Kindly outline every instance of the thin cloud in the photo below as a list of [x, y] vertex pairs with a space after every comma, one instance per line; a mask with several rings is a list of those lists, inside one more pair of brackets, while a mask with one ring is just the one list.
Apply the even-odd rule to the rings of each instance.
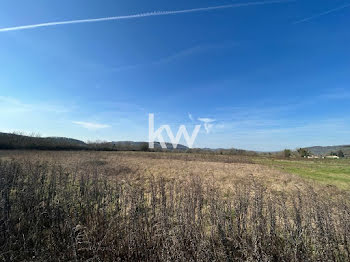
[[331, 13], [338, 11], [345, 8], [350, 7], [350, 4], [345, 4], [347, 5], [340, 6], [333, 9], [331, 9], [327, 11], [314, 15], [300, 20], [293, 22], [293, 24], [298, 24], [306, 22], [319, 17], [324, 16]]
[[178, 52], [168, 56], [164, 57], [161, 58], [152, 62], [145, 63], [141, 63], [130, 65], [125, 65], [113, 68], [112, 71], [114, 72], [118, 72], [126, 70], [132, 70], [137, 68], [153, 66], [154, 65], [160, 65], [170, 63], [179, 59], [198, 53], [204, 52], [213, 49], [229, 48], [237, 44], [233, 43], [221, 43], [219, 44], [213, 44], [199, 45], [178, 51]]
[[43, 112], [62, 113], [66, 113], [70, 111], [70, 109], [66, 106], [60, 106], [52, 104], [44, 104], [38, 103], [32, 104], [26, 103], [22, 101], [15, 98], [11, 97], [0, 96], [0, 113], [5, 113], [10, 114], [8, 113], [33, 112]]
[[13, 31], [32, 29], [43, 27], [48, 27], [62, 25], [84, 23], [90, 23], [107, 21], [135, 19], [154, 16], [162, 16], [182, 14], [189, 13], [199, 12], [203, 12], [222, 9], [236, 8], [248, 6], [254, 6], [272, 4], [285, 3], [290, 2], [295, 0], [277, 0], [273, 1], [260, 1], [245, 3], [241, 3], [225, 5], [207, 7], [199, 8], [188, 9], [173, 11], [157, 11], [138, 14], [121, 16], [116, 16], [99, 18], [89, 19], [74, 20], [53, 22], [42, 23], [36, 24], [17, 26], [4, 28], [0, 28], [0, 32]]
[[188, 116], [191, 121], [194, 121], [192, 114], [188, 113]]
[[103, 124], [94, 123], [90, 122], [74, 121], [73, 122], [74, 124], [79, 125], [84, 128], [92, 130], [98, 129], [102, 129], [110, 127], [109, 125]]

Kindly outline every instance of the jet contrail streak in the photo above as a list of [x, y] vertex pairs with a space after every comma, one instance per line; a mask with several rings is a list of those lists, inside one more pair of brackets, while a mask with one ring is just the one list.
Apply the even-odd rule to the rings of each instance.
[[317, 18], [328, 14], [345, 8], [350, 7], [350, 4], [346, 4], [348, 5], [344, 5], [327, 11], [311, 16], [297, 21], [293, 22], [293, 24], [297, 24], [301, 23], [306, 22], [315, 18]]
[[131, 15], [119, 16], [108, 17], [88, 19], [75, 20], [52, 22], [42, 23], [29, 25], [17, 26], [4, 28], [0, 28], [0, 32], [13, 31], [32, 29], [42, 27], [46, 27], [71, 24], [86, 23], [98, 22], [116, 20], [122, 20], [142, 18], [144, 17], [159, 16], [173, 15], [180, 14], [196, 12], [202, 12], [206, 11], [222, 9], [235, 8], [249, 6], [254, 6], [271, 4], [284, 3], [295, 1], [296, 0], [277, 0], [273, 1], [262, 1], [243, 3], [216, 6], [200, 8], [188, 9], [173, 11], [159, 11], [143, 13]]

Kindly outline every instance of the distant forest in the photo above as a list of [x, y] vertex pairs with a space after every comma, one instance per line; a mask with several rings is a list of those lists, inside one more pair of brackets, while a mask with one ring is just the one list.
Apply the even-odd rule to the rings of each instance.
[[137, 150], [139, 151], [148, 149], [148, 143], [139, 143], [136, 145], [125, 143], [121, 145], [115, 144], [117, 143], [99, 141], [95, 142], [90, 142], [86, 143], [82, 141], [76, 139], [61, 137], [41, 137], [37, 135], [25, 135], [17, 133], [0, 133], [0, 149], [17, 149], [40, 150], [101, 150], [105, 151], [120, 150]]
[[77, 139], [62, 137], [42, 137], [38, 135], [26, 135], [22, 133], [4, 133], [0, 132], [0, 150], [7, 150], [11, 149], [24, 150], [82, 150], [105, 151], [158, 151], [196, 153], [232, 155], [239, 155], [254, 156], [261, 155], [288, 158], [303, 157], [313, 155], [323, 156], [328, 155], [339, 155], [341, 157], [350, 157], [350, 145], [336, 146], [329, 146], [325, 147], [319, 146], [305, 148], [301, 148], [297, 150], [291, 150], [287, 149], [283, 151], [275, 152], [258, 152], [232, 148], [233, 149], [221, 149], [195, 148], [191, 149], [183, 145], [179, 144], [175, 150], [171, 143], [166, 143], [168, 149], [166, 150], [162, 149], [159, 142], [155, 142], [155, 148], [150, 150], [147, 142], [121, 141], [114, 142], [102, 141], [93, 141], [85, 142]]
[[191, 149], [183, 145], [179, 144], [175, 150], [171, 143], [166, 143], [168, 150], [162, 149], [159, 142], [155, 142], [155, 148], [150, 150], [147, 142], [120, 141], [114, 142], [101, 141], [87, 142], [75, 139], [63, 137], [42, 137], [38, 135], [26, 135], [22, 133], [0, 133], [0, 149], [4, 150], [8, 149], [27, 150], [83, 150], [106, 151], [162, 151], [196, 153], [218, 154], [233, 155], [257, 155], [257, 152], [238, 149], [205, 149], [195, 148]]

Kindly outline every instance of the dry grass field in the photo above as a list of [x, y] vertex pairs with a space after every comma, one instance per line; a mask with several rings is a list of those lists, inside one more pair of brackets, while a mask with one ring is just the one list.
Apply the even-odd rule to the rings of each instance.
[[[346, 167], [350, 167], [350, 163], [346, 162], [339, 166], [339, 161], [317, 161], [304, 161], [274, 160], [270, 158], [261, 158], [245, 156], [227, 155], [191, 154], [183, 153], [137, 152], [71, 151], [19, 151], [14, 150], [8, 151], [0, 151], [0, 160], [7, 160], [13, 159], [34, 162], [46, 162], [52, 165], [59, 165], [65, 168], [70, 172], [84, 168], [97, 168], [104, 175], [111, 173], [108, 178], [113, 179], [116, 170], [120, 177], [120, 173], [129, 178], [141, 175], [145, 177], [161, 177], [169, 179], [182, 179], [192, 177], [199, 177], [208, 181], [213, 181], [223, 191], [230, 191], [233, 186], [253, 179], [266, 186], [268, 190], [275, 191], [288, 192], [308, 186], [313, 187], [316, 191], [326, 188], [337, 193], [350, 188], [350, 181], [340, 184], [333, 183], [337, 178], [337, 174]], [[322, 169], [319, 167], [328, 168], [328, 181], [320, 175], [316, 176]], [[304, 175], [310, 168], [315, 175], [311, 177]], [[343, 171], [345, 177], [350, 180], [350, 170]], [[329, 169], [336, 166], [340, 169]]]
[[0, 260], [5, 261], [298, 261], [344, 261], [350, 259], [350, 207], [348, 191], [343, 187], [307, 178], [280, 165], [271, 164], [272, 160], [241, 156], [170, 153], [132, 152], [54, 151], [0, 151], [0, 187], [2, 195], [0, 225], [1, 229], [0, 244]]

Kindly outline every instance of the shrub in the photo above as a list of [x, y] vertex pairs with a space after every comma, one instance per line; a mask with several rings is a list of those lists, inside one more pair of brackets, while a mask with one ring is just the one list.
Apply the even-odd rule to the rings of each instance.
[[340, 150], [337, 152], [337, 156], [341, 158], [344, 158], [345, 156], [342, 150]]
[[311, 155], [309, 151], [307, 149], [303, 148], [300, 148], [296, 151], [299, 153], [300, 157], [306, 157]]
[[286, 158], [290, 158], [292, 154], [291, 150], [287, 149], [286, 148], [283, 152], [283, 156]]

